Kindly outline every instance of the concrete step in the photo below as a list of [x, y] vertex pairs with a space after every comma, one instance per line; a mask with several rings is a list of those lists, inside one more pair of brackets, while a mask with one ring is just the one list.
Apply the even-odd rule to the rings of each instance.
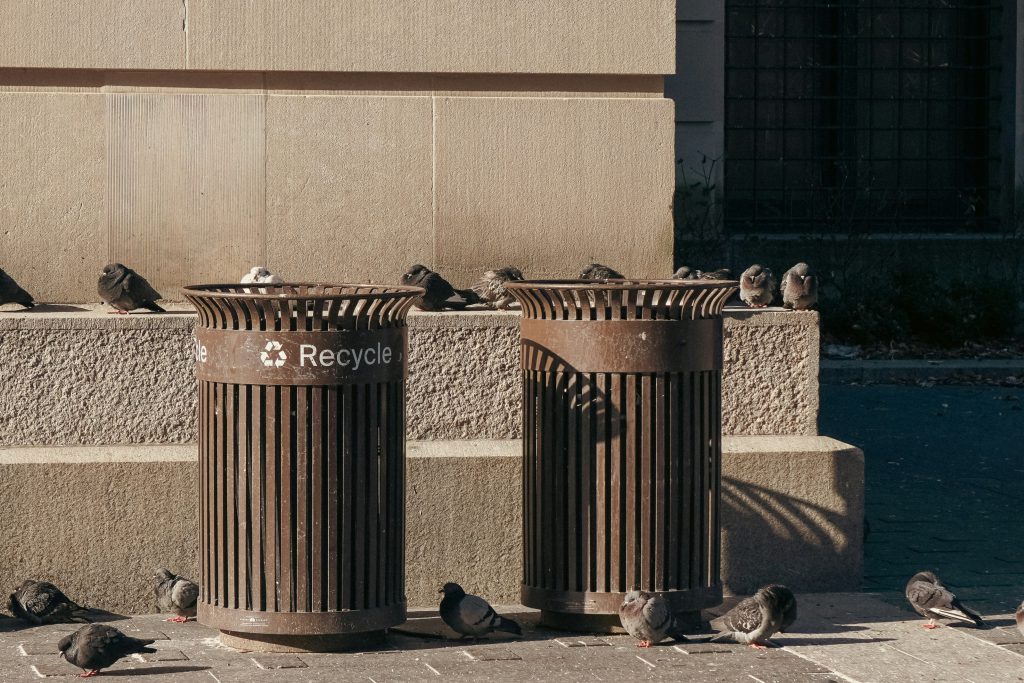
[[[100, 447], [28, 447], [0, 449], [0, 575], [13, 586], [25, 577], [53, 580], [83, 604], [122, 613], [148, 612], [154, 608], [149, 578], [154, 567], [165, 566], [190, 576], [198, 576], [197, 446], [184, 445]], [[856, 448], [825, 437], [732, 437], [723, 439], [722, 574], [726, 589], [743, 594], [768, 581], [782, 581], [799, 591], [859, 589], [862, 562], [863, 454]], [[409, 441], [407, 451], [407, 593], [410, 604], [433, 604], [439, 584], [454, 579], [497, 602], [518, 602], [521, 576], [521, 441], [513, 440]]]
[[[170, 315], [138, 314], [117, 317], [96, 306], [50, 305], [26, 312], [3, 310], [0, 317], [0, 446], [189, 443], [196, 440], [196, 393], [193, 364], [194, 315], [186, 305], [174, 306]], [[475, 311], [455, 313], [411, 313], [409, 320], [410, 334], [407, 433], [410, 439], [509, 439], [521, 436], [521, 392], [518, 353], [518, 312]], [[817, 433], [818, 395], [818, 315], [814, 312], [788, 313], [779, 309], [727, 310], [724, 326], [723, 433], [741, 435], [813, 435]]]

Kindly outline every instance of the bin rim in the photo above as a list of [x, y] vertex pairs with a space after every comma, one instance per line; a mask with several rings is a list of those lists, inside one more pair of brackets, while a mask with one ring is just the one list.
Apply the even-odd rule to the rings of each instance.
[[594, 289], [611, 290], [641, 290], [654, 288], [669, 289], [715, 289], [725, 287], [739, 287], [739, 280], [689, 280], [624, 278], [619, 279], [584, 280], [580, 279], [561, 279], [525, 280], [505, 283], [506, 289], [523, 290], [539, 289], [582, 290]]
[[[277, 284], [251, 283], [219, 283], [188, 285], [180, 289], [185, 297], [251, 300], [358, 300], [370, 297], [379, 300], [410, 298], [422, 296], [426, 291], [421, 287], [402, 285], [381, 285], [365, 283], [286, 282]], [[384, 291], [371, 291], [336, 293], [299, 293], [293, 289], [298, 287], [331, 288], [347, 288], [369, 290], [379, 289]], [[262, 292], [253, 290], [281, 290]], [[284, 291], [290, 287], [293, 291]]]

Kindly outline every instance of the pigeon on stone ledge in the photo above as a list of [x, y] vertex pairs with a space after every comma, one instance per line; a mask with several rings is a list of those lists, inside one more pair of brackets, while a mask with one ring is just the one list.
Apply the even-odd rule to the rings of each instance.
[[770, 269], [759, 264], [753, 264], [742, 273], [740, 280], [740, 299], [750, 307], [757, 308], [762, 308], [770, 305], [774, 297], [776, 282], [773, 274]]
[[596, 280], [619, 279], [624, 279], [623, 275], [617, 271], [605, 265], [597, 263], [589, 263], [582, 271], [578, 279], [583, 280]]
[[81, 628], [71, 634], [64, 637], [58, 642], [59, 656], [85, 671], [79, 677], [89, 677], [97, 675], [101, 669], [107, 668], [123, 657], [137, 653], [157, 653], [156, 649], [149, 647], [155, 640], [149, 639], [137, 639], [126, 635], [115, 628], [101, 624], [92, 624]]
[[817, 277], [810, 273], [810, 267], [805, 263], [798, 263], [784, 273], [780, 287], [784, 308], [798, 310], [807, 310], [818, 302], [818, 286]]
[[11, 303], [16, 303], [26, 308], [33, 308], [35, 304], [33, 297], [2, 269], [0, 269], [0, 305]]
[[402, 276], [400, 284], [408, 286], [416, 286], [425, 289], [424, 295], [416, 300], [415, 305], [423, 311], [439, 311], [447, 309], [462, 309], [470, 305], [482, 302], [479, 296], [473, 290], [457, 290], [439, 274], [420, 264], [415, 264]]
[[61, 623], [88, 622], [86, 616], [89, 611], [72, 601], [57, 587], [51, 583], [32, 580], [25, 580], [10, 596], [9, 606], [13, 615], [32, 625], [37, 625]]
[[923, 626], [927, 629], [933, 629], [939, 627], [935, 622], [937, 618], [952, 619], [971, 624], [978, 628], [985, 626], [981, 616], [964, 606], [959, 600], [940, 580], [932, 571], [923, 571], [914, 575], [908, 582], [905, 589], [905, 596], [912, 607], [918, 614], [929, 619], [928, 623]]
[[116, 263], [105, 266], [99, 279], [98, 286], [98, 292], [102, 299], [114, 307], [117, 313], [127, 313], [140, 307], [155, 312], [166, 312], [155, 302], [163, 297], [148, 283], [145, 278], [123, 264]]
[[200, 591], [198, 584], [174, 574], [168, 570], [162, 568], [157, 570], [154, 576], [154, 588], [158, 606], [161, 612], [177, 615], [165, 621], [183, 623], [187, 621], [189, 617], [195, 617], [197, 613], [196, 605]]
[[468, 637], [477, 638], [496, 631], [506, 632], [517, 635], [522, 635], [521, 627], [514, 621], [498, 615], [486, 600], [477, 596], [466, 594], [462, 587], [455, 583], [445, 584], [438, 592], [444, 595], [440, 605], [440, 615], [443, 621], [463, 638]]
[[631, 591], [626, 594], [623, 602], [618, 611], [622, 626], [628, 633], [639, 641], [636, 647], [645, 648], [657, 644], [669, 636], [678, 642], [685, 642], [687, 639], [677, 624], [666, 599], [661, 596], [641, 591]]
[[777, 632], [783, 632], [791, 626], [797, 615], [796, 599], [792, 592], [785, 586], [774, 584], [759, 589], [754, 595], [743, 600], [725, 614], [711, 621], [711, 627], [720, 633], [711, 640], [716, 641], [731, 639], [761, 650], [770, 643], [769, 639]]
[[486, 271], [480, 281], [473, 287], [473, 291], [478, 295], [483, 302], [494, 308], [501, 309], [508, 309], [515, 299], [507, 290], [505, 285], [509, 282], [525, 280], [522, 273], [518, 268], [510, 266], [499, 269]]

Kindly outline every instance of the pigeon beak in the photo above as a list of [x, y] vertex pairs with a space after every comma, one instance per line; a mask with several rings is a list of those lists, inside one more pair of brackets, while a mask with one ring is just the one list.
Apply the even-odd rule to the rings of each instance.
[[65, 659], [65, 654], [62, 650], [60, 653], [59, 651], [59, 656], [61, 659]]

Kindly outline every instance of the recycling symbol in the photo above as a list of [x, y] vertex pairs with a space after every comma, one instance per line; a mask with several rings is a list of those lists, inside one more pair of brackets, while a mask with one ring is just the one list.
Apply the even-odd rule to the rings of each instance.
[[264, 366], [280, 368], [284, 365], [287, 359], [287, 354], [282, 348], [282, 344], [277, 341], [268, 341], [264, 349], [260, 354], [261, 359]]

